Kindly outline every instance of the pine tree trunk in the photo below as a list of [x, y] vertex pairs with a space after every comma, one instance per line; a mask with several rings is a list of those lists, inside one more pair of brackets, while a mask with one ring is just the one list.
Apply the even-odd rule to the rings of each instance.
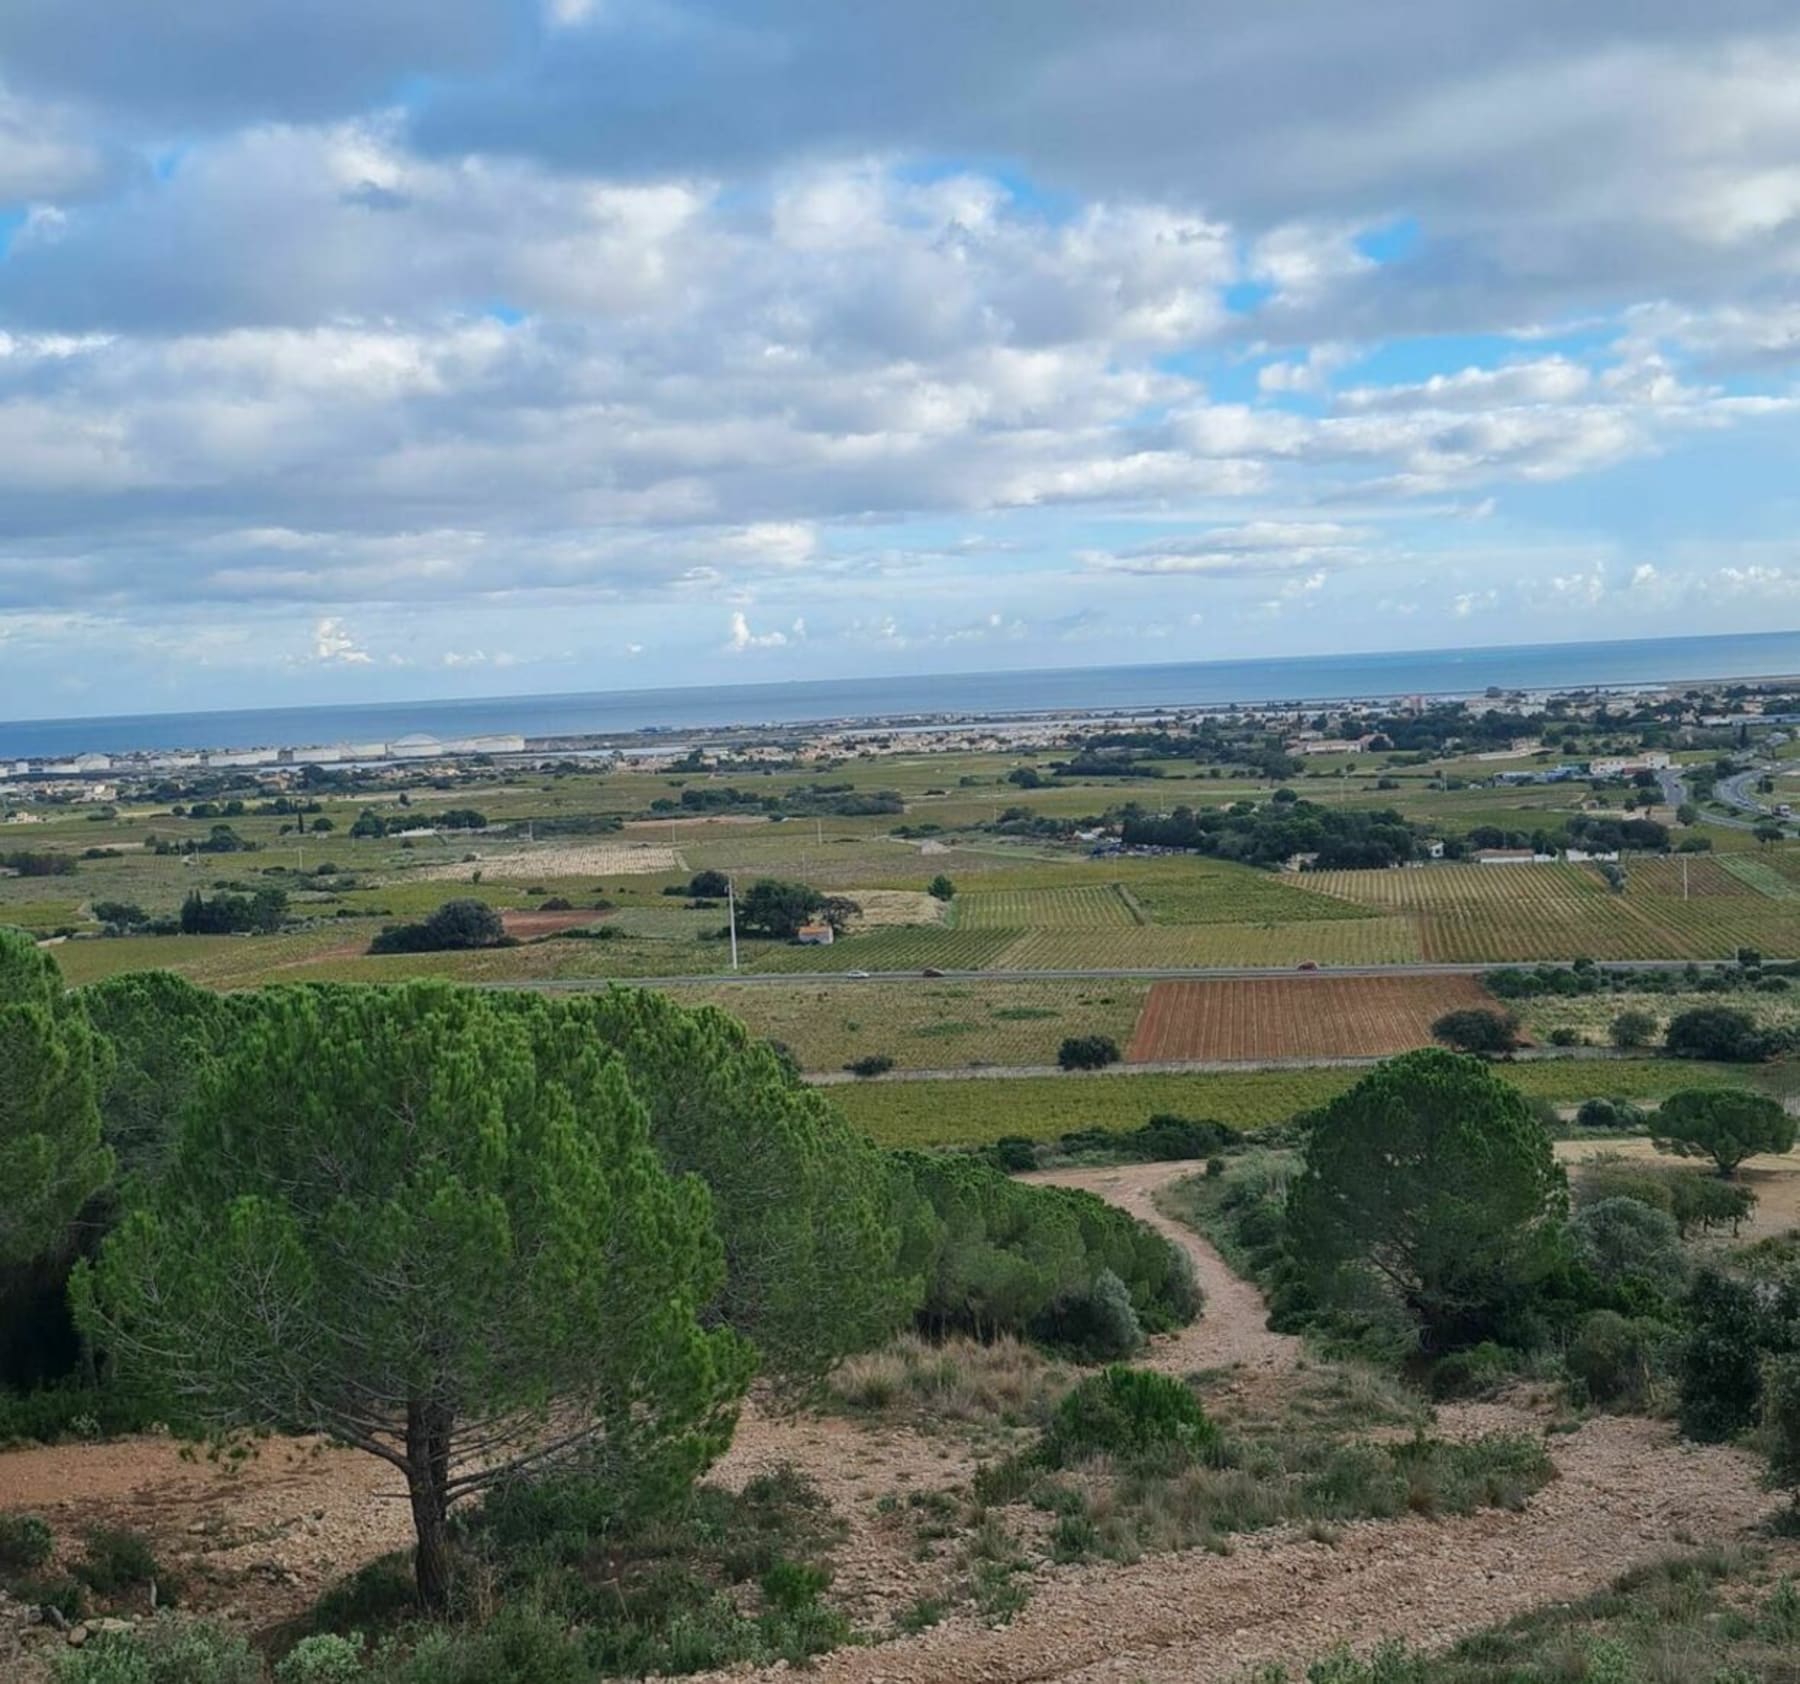
[[446, 1487], [448, 1479], [449, 1447], [452, 1416], [442, 1404], [416, 1400], [409, 1403], [406, 1438], [409, 1496], [416, 1537], [415, 1578], [419, 1600], [426, 1609], [439, 1611], [447, 1604], [450, 1582]]

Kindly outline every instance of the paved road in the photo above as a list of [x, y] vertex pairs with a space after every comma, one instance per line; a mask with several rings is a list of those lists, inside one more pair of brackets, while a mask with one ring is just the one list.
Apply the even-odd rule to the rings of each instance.
[[1769, 771], [1769, 767], [1759, 765], [1719, 781], [1716, 787], [1716, 797], [1727, 805], [1754, 817], [1750, 819], [1727, 819], [1722, 821], [1741, 827], [1751, 827], [1755, 822], [1775, 816], [1771, 810], [1751, 792], [1751, 786]]
[[[478, 984], [487, 988], [550, 991], [587, 991], [616, 984], [662, 988], [709, 987], [725, 983], [753, 986], [842, 986], [853, 988], [869, 982], [1039, 982], [1123, 980], [1252, 980], [1314, 974], [1333, 977], [1450, 976], [1481, 975], [1506, 966], [1495, 963], [1414, 962], [1393, 964], [1321, 965], [1316, 972], [1300, 973], [1291, 967], [1245, 966], [1230, 967], [1003, 970], [943, 970], [932, 976], [921, 970], [878, 971], [859, 978], [844, 972], [713, 973], [611, 978], [517, 979]], [[1680, 960], [1601, 960], [1608, 969], [1649, 971], [1682, 970], [1688, 962]]]

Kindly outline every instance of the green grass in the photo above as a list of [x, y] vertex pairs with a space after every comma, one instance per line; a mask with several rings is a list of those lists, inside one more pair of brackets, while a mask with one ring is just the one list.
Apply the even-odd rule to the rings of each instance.
[[785, 1042], [807, 1071], [833, 1071], [864, 1055], [886, 1054], [901, 1068], [953, 1068], [982, 1063], [1054, 1065], [1061, 1040], [1068, 1035], [1107, 1034], [1122, 1045], [1128, 1041], [1147, 988], [1141, 983], [1100, 979], [1090, 982], [883, 983], [874, 979], [855, 986], [735, 984], [672, 991], [680, 1004], [713, 1003], [742, 1020], [757, 1035]]
[[[1132, 1129], [1159, 1112], [1214, 1119], [1245, 1129], [1263, 1128], [1325, 1103], [1361, 1079], [1358, 1067], [1291, 1070], [1173, 1074], [966, 1078], [953, 1080], [871, 1082], [826, 1090], [851, 1121], [882, 1145], [919, 1147], [986, 1144], [1008, 1134], [1048, 1140], [1078, 1128]], [[1654, 1101], [1681, 1087], [1751, 1085], [1752, 1077], [1743, 1067], [1645, 1059], [1606, 1061], [1548, 1061], [1508, 1066], [1504, 1075], [1525, 1093], [1563, 1105], [1612, 1094]]]
[[1759, 893], [1777, 900], [1788, 900], [1800, 898], [1800, 888], [1764, 860], [1745, 854], [1734, 854], [1720, 858], [1718, 862], [1724, 869]]
[[956, 970], [989, 968], [1017, 938], [1017, 931], [948, 929], [937, 925], [879, 929], [838, 941], [827, 947], [779, 946], [768, 951], [756, 964], [758, 971], [791, 973], [834, 972], [863, 969], [873, 972], [933, 968]]

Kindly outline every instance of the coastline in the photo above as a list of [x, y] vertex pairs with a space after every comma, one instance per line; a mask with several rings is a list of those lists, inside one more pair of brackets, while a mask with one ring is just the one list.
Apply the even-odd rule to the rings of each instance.
[[[682, 736], [747, 740], [802, 731], [846, 736], [915, 734], [987, 727], [1017, 730], [1178, 717], [1196, 719], [1247, 710], [1271, 714], [1337, 706], [1524, 698], [1617, 696], [1733, 686], [1800, 685], [1800, 633], [1782, 633], [1270, 659], [620, 691], [0, 722], [0, 763], [85, 755], [143, 759], [159, 754], [255, 753], [408, 741], [423, 754], [441, 754], [445, 745], [499, 735], [520, 739], [512, 754], [607, 752], [635, 747], [665, 753], [683, 749]], [[1646, 663], [1628, 674], [1606, 670], [1635, 659]], [[1778, 655], [1768, 666], [1749, 667], [1745, 658]], [[1653, 670], [1658, 653], [1671, 663]]]

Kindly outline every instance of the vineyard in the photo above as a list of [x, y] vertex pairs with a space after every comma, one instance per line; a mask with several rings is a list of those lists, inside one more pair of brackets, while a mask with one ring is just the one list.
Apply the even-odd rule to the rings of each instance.
[[1019, 934], [994, 963], [997, 969], [1170, 969], [1249, 966], [1293, 967], [1306, 962], [1325, 964], [1373, 964], [1403, 962], [1420, 958], [1417, 936], [1407, 919], [1367, 918], [1354, 920], [1275, 925], [1225, 924], [1141, 927], [1129, 930], [1076, 933], [1028, 932]]
[[[1158, 1113], [1216, 1119], [1247, 1130], [1278, 1123], [1329, 1101], [1361, 1078], [1362, 1068], [1324, 1068], [1183, 1074], [1152, 1073], [1084, 1076], [970, 1077], [946, 1080], [891, 1080], [836, 1086], [826, 1091], [848, 1119], [882, 1145], [916, 1147], [985, 1144], [1012, 1134], [1046, 1141], [1074, 1129], [1131, 1130]], [[1567, 1059], [1510, 1065], [1505, 1077], [1527, 1095], [1565, 1106], [1609, 1094], [1653, 1102], [1682, 1087], [1743, 1086], [1746, 1079], [1742, 1067], [1650, 1059], [1577, 1061]]]
[[1139, 920], [1118, 885], [1109, 883], [1058, 888], [982, 891], [960, 895], [955, 902], [955, 922], [961, 929], [1052, 930], [1087, 930], [1134, 926]]
[[1449, 1010], [1497, 1005], [1473, 977], [1391, 977], [1339, 978], [1308, 976], [1247, 980], [1160, 982], [1151, 987], [1126, 1056], [1131, 1063], [1192, 1059], [1249, 1061], [1299, 1057], [1386, 1055], [1430, 1043], [1432, 1022]]
[[1453, 962], [1521, 962], [1589, 956], [1605, 959], [1712, 959], [1729, 957], [1742, 945], [1781, 955], [1800, 953], [1800, 908], [1774, 900], [1717, 861], [1690, 861], [1687, 896], [1683, 899], [1680, 861], [1650, 860], [1629, 864], [1625, 892], [1613, 893], [1595, 871], [1575, 865], [1458, 865], [1394, 871], [1347, 871], [1304, 874], [1295, 880], [1317, 893], [1412, 917], [1424, 959]]
[[1718, 864], [1749, 887], [1770, 899], [1785, 900], [1800, 898], [1800, 888], [1762, 859], [1742, 854], [1720, 856]]
[[1208, 924], [1297, 923], [1356, 919], [1369, 916], [1367, 909], [1346, 902], [1309, 894], [1293, 885], [1293, 879], [1245, 867], [1211, 861], [1114, 861], [1124, 887], [1154, 923], [1177, 925]]

